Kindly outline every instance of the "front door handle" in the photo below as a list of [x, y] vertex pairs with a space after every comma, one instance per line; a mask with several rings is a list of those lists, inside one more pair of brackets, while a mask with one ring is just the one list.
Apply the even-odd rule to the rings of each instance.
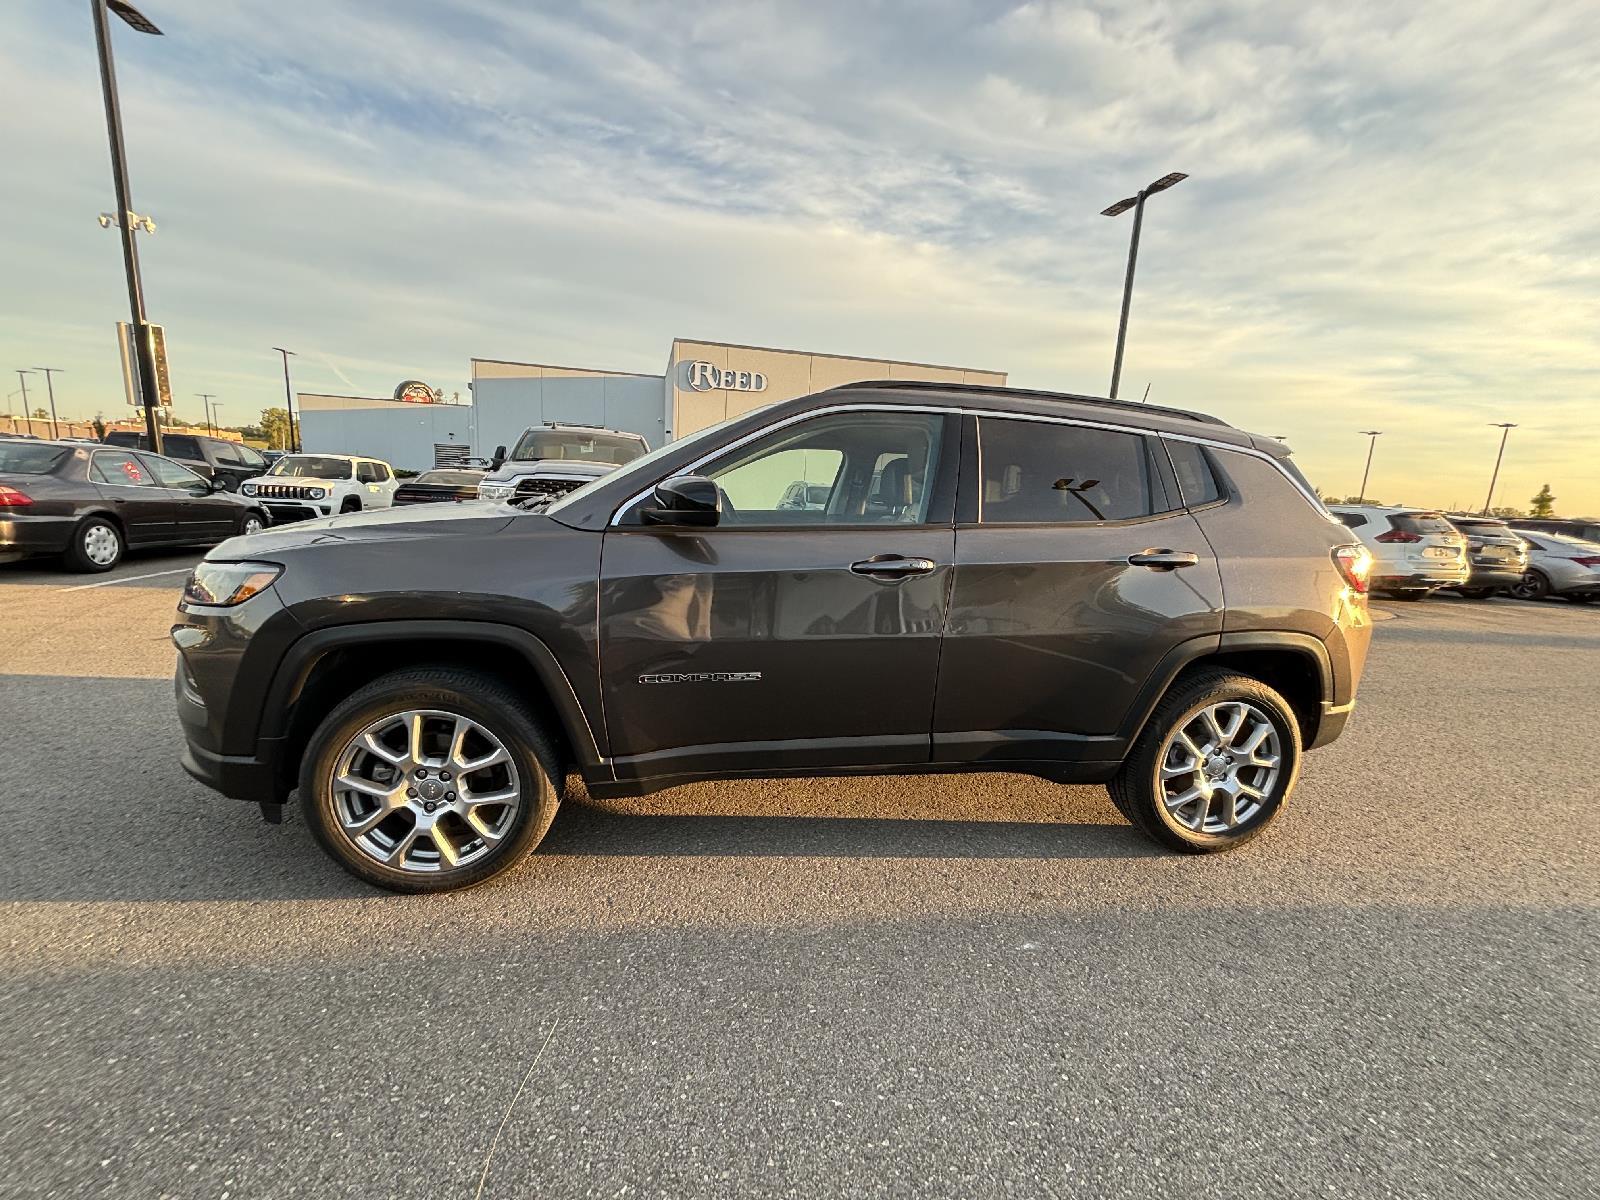
[[931, 559], [886, 554], [855, 562], [849, 568], [852, 573], [885, 580], [894, 580], [931, 573], [938, 565]]
[[1193, 552], [1151, 548], [1131, 555], [1127, 559], [1130, 565], [1142, 566], [1159, 571], [1169, 571], [1179, 568], [1199, 565], [1199, 556]]

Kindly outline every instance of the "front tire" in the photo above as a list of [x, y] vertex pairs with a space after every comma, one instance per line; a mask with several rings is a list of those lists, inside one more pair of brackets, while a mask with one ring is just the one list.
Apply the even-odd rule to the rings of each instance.
[[353, 497], [348, 497], [343, 500], [340, 509], [340, 515], [360, 511], [362, 506], [359, 498]]
[[238, 531], [238, 536], [250, 536], [263, 531], [266, 527], [265, 522], [260, 514], [252, 510], [246, 512], [241, 519]]
[[386, 675], [359, 690], [329, 712], [309, 742], [300, 767], [301, 810], [318, 842], [346, 871], [374, 885], [396, 892], [423, 893], [457, 890], [479, 884], [515, 865], [542, 840], [559, 806], [562, 771], [551, 740], [517, 694], [492, 677], [450, 668], [419, 668]]
[[1277, 691], [1255, 678], [1219, 669], [1207, 669], [1181, 679], [1160, 702], [1108, 790], [1119, 811], [1151, 840], [1181, 853], [1202, 854], [1230, 850], [1255, 838], [1275, 819], [1297, 780], [1302, 748], [1301, 729], [1288, 703]]
[[102, 573], [110, 570], [120, 562], [125, 552], [126, 544], [120, 529], [110, 520], [100, 517], [89, 517], [77, 526], [63, 555], [63, 563], [69, 570], [88, 573]]

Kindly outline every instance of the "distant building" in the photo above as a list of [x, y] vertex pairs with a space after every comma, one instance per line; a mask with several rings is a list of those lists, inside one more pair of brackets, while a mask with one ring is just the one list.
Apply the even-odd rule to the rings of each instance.
[[652, 448], [753, 408], [848, 383], [872, 379], [903, 379], [1005, 385], [1006, 372], [682, 339], [674, 339], [663, 374], [646, 374], [481, 358], [471, 359], [472, 405], [406, 403], [387, 398], [299, 394], [302, 443], [307, 450], [369, 454], [413, 471], [433, 465], [438, 447], [465, 445], [472, 456], [488, 458], [498, 445], [513, 445], [524, 428], [548, 422], [591, 424], [641, 433]]

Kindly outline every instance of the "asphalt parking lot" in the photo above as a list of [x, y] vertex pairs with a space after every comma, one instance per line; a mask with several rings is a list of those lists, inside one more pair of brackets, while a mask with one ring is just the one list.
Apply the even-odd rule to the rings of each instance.
[[369, 891], [324, 860], [297, 819], [270, 828], [248, 807], [213, 796], [180, 772], [166, 629], [188, 555], [132, 558], [109, 579], [0, 566], [0, 814], [5, 826], [0, 1133], [5, 1195], [151, 1197], [1339, 1196], [1594, 1196], [1599, 1160], [1600, 839], [1595, 780], [1600, 611], [1564, 604], [1448, 600], [1384, 606], [1356, 720], [1343, 740], [1312, 756], [1290, 810], [1272, 833], [1234, 855], [1201, 861], [1160, 855], [1122, 823], [1100, 788], [1067, 789], [1005, 775], [698, 785], [627, 805], [568, 802], [542, 850], [501, 881], [463, 895], [406, 899]]

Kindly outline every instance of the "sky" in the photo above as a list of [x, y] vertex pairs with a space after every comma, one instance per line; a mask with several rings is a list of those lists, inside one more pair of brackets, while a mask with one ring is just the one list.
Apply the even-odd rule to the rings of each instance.
[[[1594, 1], [1026, 4], [943, 2], [558, 3], [139, 0], [166, 36], [144, 37], [113, 20], [135, 208], [159, 224], [140, 241], [149, 316], [166, 327], [178, 415], [200, 420], [199, 392], [216, 393], [224, 423], [252, 421], [283, 397], [277, 345], [292, 347], [295, 390], [380, 396], [413, 377], [466, 397], [471, 356], [658, 373], [674, 336], [1007, 370], [1014, 385], [1102, 395], [1108, 386], [1131, 217], [1098, 212], [1170, 170], [1192, 177], [1147, 205], [1122, 394], [1204, 411], [1287, 442], [1324, 492], [1355, 493], [1368, 443], [1359, 430], [1381, 429], [1368, 495], [1392, 502], [1481, 507], [1501, 434], [1489, 422], [1515, 421], [1495, 502], [1522, 506], [1547, 481], [1563, 514], [1600, 513], [1600, 17]], [[89, 6], [76, 0], [19, 0], [0, 35], [0, 392], [17, 390], [16, 367], [55, 366], [62, 413], [125, 412], [113, 324], [128, 315], [118, 242], [94, 217], [114, 208]]]

